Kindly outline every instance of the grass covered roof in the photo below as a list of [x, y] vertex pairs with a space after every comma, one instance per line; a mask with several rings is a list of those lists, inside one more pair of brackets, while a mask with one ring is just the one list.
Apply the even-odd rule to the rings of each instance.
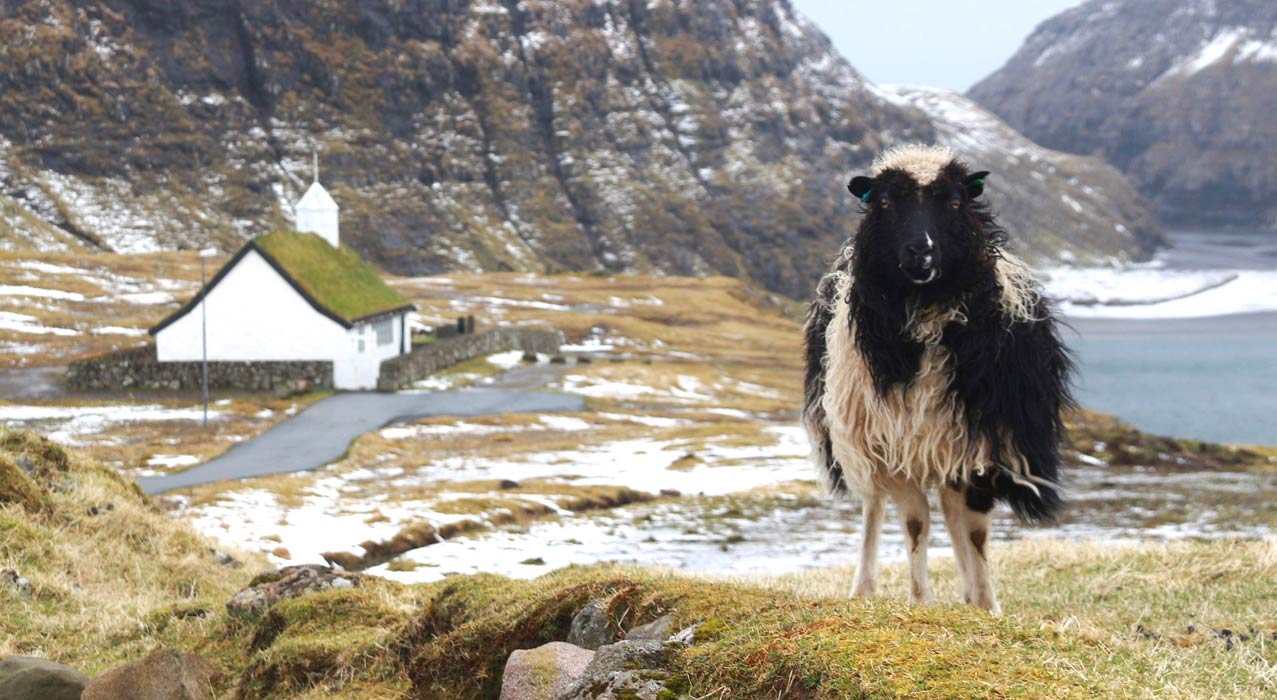
[[334, 247], [321, 237], [313, 233], [276, 232], [255, 238], [252, 242], [285, 273], [295, 285], [321, 307], [348, 324], [375, 315], [412, 307], [410, 301], [384, 282], [375, 268], [346, 246]]
[[257, 237], [241, 248], [231, 260], [185, 305], [148, 331], [154, 335], [195, 308], [199, 303], [248, 252], [256, 250], [318, 311], [346, 327], [351, 327], [357, 322], [393, 312], [413, 310], [414, 306], [409, 300], [384, 282], [377, 270], [347, 246], [334, 247], [317, 234], [282, 231]]

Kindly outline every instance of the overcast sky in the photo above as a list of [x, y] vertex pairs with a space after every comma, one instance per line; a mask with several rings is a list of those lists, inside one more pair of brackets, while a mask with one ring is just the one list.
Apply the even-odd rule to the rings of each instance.
[[951, 0], [792, 0], [794, 7], [818, 24], [853, 66], [876, 84], [911, 84], [943, 87], [962, 92], [1006, 62], [1037, 24], [1082, 0], [973, 0], [964, 3]]

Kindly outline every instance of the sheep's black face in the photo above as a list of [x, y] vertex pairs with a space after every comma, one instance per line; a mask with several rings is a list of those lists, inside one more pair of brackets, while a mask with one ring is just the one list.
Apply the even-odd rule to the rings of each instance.
[[922, 183], [915, 174], [890, 168], [872, 178], [856, 176], [849, 185], [849, 190], [864, 202], [866, 216], [857, 235], [855, 246], [863, 271], [870, 271], [879, 279], [906, 286], [931, 285], [947, 277], [960, 277], [960, 268], [974, 264], [981, 248], [979, 238], [980, 222], [971, 209], [972, 200], [981, 193], [985, 172], [970, 174], [955, 161]]

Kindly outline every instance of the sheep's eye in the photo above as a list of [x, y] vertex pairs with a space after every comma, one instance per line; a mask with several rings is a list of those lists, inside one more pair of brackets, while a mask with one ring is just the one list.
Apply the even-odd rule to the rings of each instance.
[[888, 198], [884, 196], [885, 197], [880, 197], [878, 201], [880, 208], [885, 209], [890, 209], [890, 202]]
[[953, 210], [958, 210], [961, 206], [961, 200], [957, 198], [952, 198], [949, 203], [949, 208]]

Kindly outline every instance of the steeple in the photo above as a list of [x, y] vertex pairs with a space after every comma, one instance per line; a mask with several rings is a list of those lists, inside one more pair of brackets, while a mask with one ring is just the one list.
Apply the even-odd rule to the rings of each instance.
[[296, 227], [298, 231], [314, 233], [322, 237], [335, 247], [339, 246], [339, 207], [319, 181], [318, 154], [313, 152], [313, 182], [295, 207], [296, 215]]

